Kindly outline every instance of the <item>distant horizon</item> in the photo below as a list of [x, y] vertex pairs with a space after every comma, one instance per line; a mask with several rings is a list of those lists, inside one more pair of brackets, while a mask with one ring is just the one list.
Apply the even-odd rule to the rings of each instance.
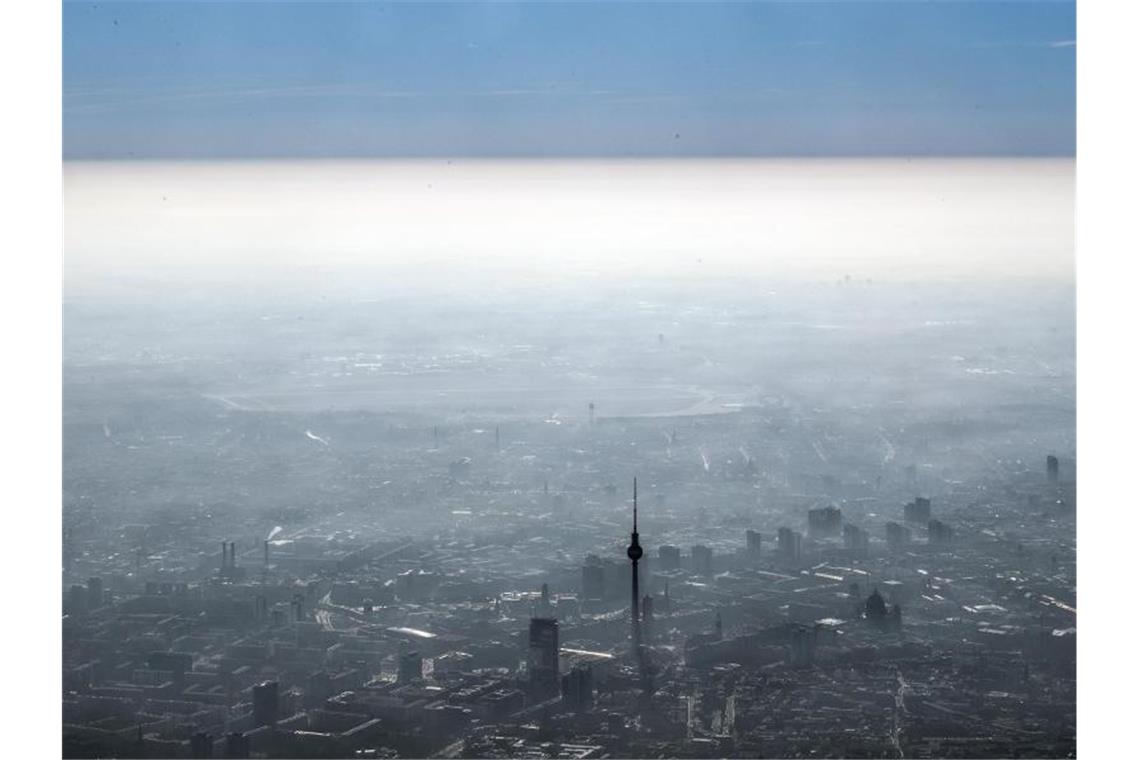
[[793, 278], [968, 278], [1073, 279], [1074, 159], [1068, 158], [904, 159], [900, 158], [503, 160], [403, 159], [65, 162], [65, 276], [70, 283], [179, 272], [198, 279], [354, 272], [445, 278], [467, 272], [506, 277], [692, 277], [789, 276]]
[[702, 154], [634, 153], [555, 153], [452, 154], [442, 152], [438, 153], [314, 154], [273, 154], [197, 155], [155, 154], [62, 156], [64, 164], [95, 163], [157, 163], [186, 164], [190, 163], [347, 162], [423, 162], [440, 161], [495, 162], [571, 162], [738, 161], [830, 161], [919, 161], [1064, 160], [1077, 161], [1075, 153], [865, 153], [712, 153]]

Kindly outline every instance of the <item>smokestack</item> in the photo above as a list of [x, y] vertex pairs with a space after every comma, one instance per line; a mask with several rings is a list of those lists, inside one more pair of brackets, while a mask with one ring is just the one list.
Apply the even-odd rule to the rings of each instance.
[[270, 545], [268, 540], [264, 540], [264, 563], [266, 567], [268, 567], [270, 559], [269, 560], [270, 550]]

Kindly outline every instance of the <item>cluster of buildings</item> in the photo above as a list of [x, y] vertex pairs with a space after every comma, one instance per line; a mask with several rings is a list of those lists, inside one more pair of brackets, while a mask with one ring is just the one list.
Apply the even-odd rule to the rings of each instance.
[[[66, 756], [169, 757], [426, 757], [579, 758], [634, 756], [1067, 756], [1075, 746], [1075, 486], [1067, 463], [1050, 455], [1044, 466], [993, 456], [959, 466], [888, 464], [857, 446], [827, 448], [830, 426], [773, 402], [744, 413], [699, 415], [680, 423], [614, 417], [592, 403], [585, 423], [394, 425], [383, 468], [371, 449], [335, 456], [306, 438], [305, 471], [346, 485], [342, 500], [302, 493], [303, 508], [233, 509], [203, 497], [148, 519], [144, 512], [113, 520], [82, 504], [65, 515], [63, 602], [63, 743]], [[624, 484], [634, 449], [642, 492], [630, 504]], [[891, 431], [890, 456], [926, 445]], [[242, 418], [234, 427], [257, 441], [265, 425]]]

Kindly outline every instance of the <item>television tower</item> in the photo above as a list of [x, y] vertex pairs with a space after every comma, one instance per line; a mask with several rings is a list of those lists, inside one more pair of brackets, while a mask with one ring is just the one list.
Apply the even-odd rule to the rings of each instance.
[[635, 656], [639, 656], [641, 644], [639, 580], [638, 575], [638, 563], [643, 555], [643, 550], [639, 542], [639, 536], [637, 528], [637, 481], [635, 476], [633, 486], [633, 529], [631, 535], [631, 542], [627, 550], [627, 555], [631, 561], [632, 579], [631, 613], [632, 633], [632, 645]]

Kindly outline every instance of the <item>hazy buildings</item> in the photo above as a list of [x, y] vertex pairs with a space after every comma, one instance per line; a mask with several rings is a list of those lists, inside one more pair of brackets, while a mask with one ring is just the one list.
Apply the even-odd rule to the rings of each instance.
[[809, 536], [816, 538], [823, 538], [838, 537], [842, 524], [842, 514], [840, 509], [834, 506], [820, 508], [808, 510], [808, 528]]
[[584, 599], [599, 600], [606, 596], [606, 587], [605, 570], [599, 557], [595, 555], [588, 555], [581, 571], [581, 594]]
[[397, 682], [401, 684], [409, 684], [422, 678], [423, 672], [423, 657], [420, 652], [403, 647], [398, 656], [397, 675]]
[[777, 550], [782, 559], [787, 562], [799, 562], [802, 556], [802, 535], [785, 526], [778, 529], [777, 538]]
[[868, 532], [857, 526], [850, 524], [845, 524], [843, 527], [844, 546], [852, 558], [862, 559], [867, 557], [869, 553], [869, 537]]
[[694, 574], [708, 576], [713, 574], [713, 560], [714, 554], [712, 548], [702, 545], [694, 545], [691, 549], [691, 554], [692, 570]]
[[888, 547], [892, 551], [898, 551], [906, 547], [911, 542], [911, 532], [909, 528], [897, 522], [887, 522], [885, 525], [885, 537]]
[[[569, 7], [373, 9], [340, 4], [146, 8], [65, 3], [67, 157], [184, 154], [210, 161], [67, 162], [62, 511], [66, 537], [61, 688], [66, 757], [410, 757], [584, 760], [606, 757], [1070, 757], [1075, 751], [1076, 579], [1070, 469], [1075, 450], [1070, 160], [938, 159], [939, 149], [1062, 153], [1071, 130], [1072, 8], [891, 7], [887, 12], [786, 6], [761, 18], [748, 5], [582, 11]], [[616, 486], [635, 470], [655, 501], [643, 521], [661, 564], [645, 555]], [[896, 159], [766, 159], [818, 143], [809, 155], [894, 154]], [[243, 147], [259, 155], [345, 155], [346, 161], [243, 161]], [[470, 160], [496, 147], [552, 160]], [[858, 39], [889, 16], [889, 45]], [[1041, 478], [1045, 454], [1063, 459], [1061, 472]], [[797, 94], [769, 93], [774, 79], [794, 82]], [[933, 516], [954, 525], [947, 542]]]
[[930, 520], [928, 524], [928, 536], [930, 544], [936, 546], [949, 546], [953, 541], [953, 531], [951, 527], [943, 522], [938, 520]]
[[907, 522], [918, 523], [925, 523], [929, 521], [931, 517], [931, 499], [922, 497], [916, 497], [913, 502], [908, 503], [904, 507], [904, 518]]
[[528, 685], [532, 693], [540, 697], [550, 697], [559, 693], [561, 682], [559, 667], [559, 636], [557, 620], [545, 618], [531, 618], [529, 632], [527, 662]]
[[591, 709], [594, 704], [594, 681], [592, 668], [585, 665], [577, 665], [562, 677], [562, 697], [572, 710], [583, 711]]
[[[282, 757], [296, 747], [327, 754], [471, 755], [476, 746], [503, 757], [575, 746], [614, 756], [898, 755], [890, 739], [900, 673], [908, 684], [898, 741], [904, 755], [941, 755], [931, 744], [955, 736], [1030, 753], [1030, 735], [1001, 728], [1013, 714], [1020, 728], [1070, 736], [1071, 646], [1076, 630], [1071, 511], [1050, 506], [1061, 494], [1025, 463], [1044, 458], [1042, 426], [1002, 411], [964, 450], [941, 410], [909, 407], [907, 426], [867, 424], [897, 413], [892, 403], [852, 413], [820, 393], [806, 407], [771, 399], [754, 408], [672, 420], [610, 415], [588, 426], [585, 396], [576, 397], [578, 419], [512, 415], [500, 455], [494, 454], [493, 432], [507, 412], [445, 419], [434, 405], [449, 400], [432, 392], [428, 412], [235, 410], [194, 396], [151, 423], [142, 413], [130, 418], [144, 439], [106, 437], [99, 425], [76, 451], [114, 461], [114, 490], [85, 475], [70, 490], [97, 494], [96, 520], [69, 506], [73, 567], [65, 576], [64, 731], [72, 757], [97, 744], [103, 756], [187, 757], [193, 732], [210, 733], [216, 758], [233, 731], [245, 733], [251, 756]], [[670, 499], [653, 510], [654, 579], [640, 556], [635, 619], [627, 507], [605, 487], [635, 465]], [[919, 491], [906, 482], [906, 464], [921, 461], [922, 488], [952, 514], [954, 543], [940, 547], [938, 530], [891, 513]], [[160, 512], [128, 491], [165, 492], [159, 473], [181, 466], [185, 455], [212, 468], [186, 504]], [[399, 383], [340, 347], [295, 368], [328, 383]], [[811, 541], [788, 527], [807, 520], [803, 504], [842, 503], [840, 541], [818, 522]], [[252, 690], [268, 679], [280, 683], [275, 731], [257, 728]], [[218, 574], [218, 535], [251, 548], [244, 564], [257, 572]], [[698, 355], [672, 356], [697, 338], [689, 334], [638, 360], [661, 362], [679, 376]], [[712, 343], [694, 343], [707, 351], [727, 382], [745, 370]], [[534, 349], [496, 348], [512, 358], [479, 369], [497, 377]], [[866, 599], [875, 587], [883, 598], [885, 625], [866, 622]], [[771, 329], [801, 354], [808, 327]], [[644, 389], [627, 401], [606, 397], [606, 410], [646, 408]], [[1054, 379], [982, 374], [995, 382], [1059, 385]], [[959, 712], [922, 711], [919, 688]], [[471, 456], [470, 473], [452, 483], [447, 463]], [[286, 526], [271, 542], [271, 564], [264, 566], [264, 537], [280, 523]], [[623, 333], [612, 350], [619, 364], [631, 339]], [[945, 349], [965, 355], [973, 331]], [[458, 341], [477, 345], [476, 337], [455, 326]], [[304, 436], [299, 419], [332, 446]], [[463, 387], [463, 380], [446, 376], [438, 388]], [[309, 402], [323, 408], [329, 396], [316, 390]], [[700, 332], [727, 318], [710, 312]], [[102, 578], [102, 591], [88, 595], [90, 577]], [[701, 400], [673, 390], [678, 406]], [[894, 634], [906, 604], [906, 636]], [[553, 368], [565, 359], [539, 352]], [[606, 375], [587, 359], [583, 371]]]
[[226, 735], [225, 742], [225, 758], [231, 758], [237, 760], [250, 758], [250, 738], [241, 732], [231, 732]]

